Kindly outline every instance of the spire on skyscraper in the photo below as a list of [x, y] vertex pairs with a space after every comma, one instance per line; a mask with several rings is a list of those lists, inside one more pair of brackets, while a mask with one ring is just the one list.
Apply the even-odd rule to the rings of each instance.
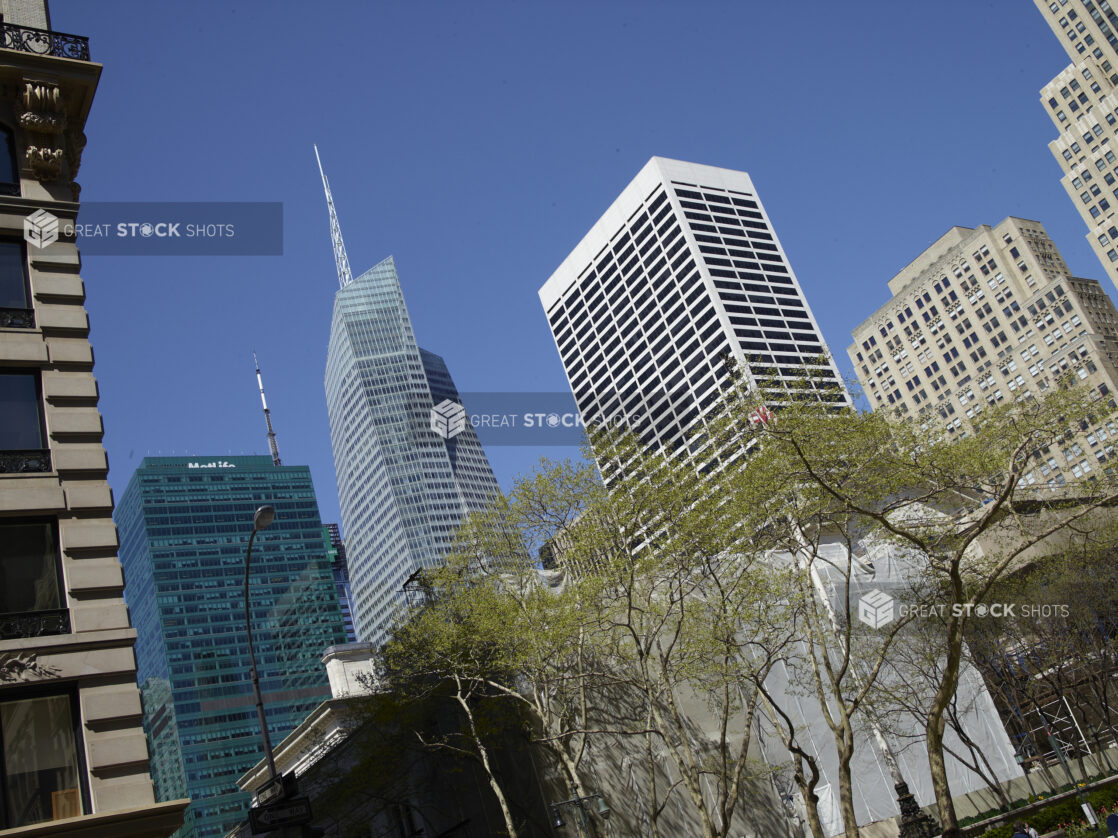
[[255, 351], [254, 351], [254, 362], [257, 380], [264, 413], [266, 421], [268, 442], [274, 465], [278, 466], [282, 465], [276, 440], [276, 436], [271, 423], [270, 416], [270, 411], [267, 405], [262, 380], [261, 372]]
[[325, 192], [330, 221], [330, 232], [339, 280], [340, 287], [345, 288], [353, 279], [341, 231], [339, 222], [330, 187], [324, 172], [316, 144], [314, 148]]

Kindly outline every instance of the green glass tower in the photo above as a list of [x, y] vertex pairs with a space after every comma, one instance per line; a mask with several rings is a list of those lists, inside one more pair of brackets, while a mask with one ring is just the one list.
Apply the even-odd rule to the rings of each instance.
[[184, 788], [193, 802], [183, 833], [205, 838], [224, 835], [245, 818], [251, 796], [238, 790], [235, 780], [263, 757], [250, 681], [243, 598], [245, 552], [255, 509], [268, 503], [277, 509], [274, 524], [258, 533], [251, 552], [250, 597], [253, 638], [270, 735], [278, 743], [331, 693], [321, 659], [324, 648], [346, 641], [332, 573], [329, 552], [308, 467], [275, 465], [269, 456], [145, 458], [133, 476], [116, 510], [121, 559], [127, 579], [126, 597], [138, 635], [136, 650], [139, 682], [143, 686], [145, 724], [154, 751], [170, 754], [168, 736], [178, 737], [175, 758], [161, 761], [155, 779], [158, 800], [182, 795]]

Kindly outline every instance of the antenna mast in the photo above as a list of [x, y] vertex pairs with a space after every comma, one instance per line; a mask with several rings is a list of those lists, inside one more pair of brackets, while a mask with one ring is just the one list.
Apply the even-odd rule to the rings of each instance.
[[270, 451], [274, 465], [278, 466], [282, 465], [276, 440], [276, 435], [273, 429], [270, 417], [270, 412], [266, 402], [261, 373], [255, 351], [253, 352], [256, 375], [261, 399], [267, 427], [267, 434]]
[[324, 173], [316, 144], [314, 148], [325, 192], [330, 221], [330, 232], [340, 287], [343, 288], [351, 282], [353, 278], [341, 231], [339, 222], [328, 180]]

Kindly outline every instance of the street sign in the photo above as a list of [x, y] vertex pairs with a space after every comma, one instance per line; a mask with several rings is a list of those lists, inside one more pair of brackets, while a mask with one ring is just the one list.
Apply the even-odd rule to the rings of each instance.
[[1098, 824], [1098, 820], [1092, 807], [1088, 802], [1082, 802], [1081, 807], [1090, 824], [1093, 826]]
[[256, 794], [256, 807], [263, 807], [280, 799], [284, 796], [283, 777], [275, 777], [259, 789]]
[[271, 779], [256, 792], [256, 807], [263, 807], [285, 798], [295, 797], [298, 793], [298, 784], [293, 771]]
[[259, 834], [285, 827], [309, 822], [312, 818], [312, 812], [309, 798], [304, 797], [285, 800], [270, 806], [253, 808], [249, 810], [249, 817], [250, 827], [253, 834]]

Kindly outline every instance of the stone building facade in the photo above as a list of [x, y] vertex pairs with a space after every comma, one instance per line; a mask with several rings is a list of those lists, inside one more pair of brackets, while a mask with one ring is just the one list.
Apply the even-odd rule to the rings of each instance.
[[0, 750], [0, 834], [17, 836], [166, 836], [179, 826], [186, 800], [155, 804], [135, 672], [135, 638], [124, 599], [98, 399], [80, 259], [71, 228], [78, 211], [76, 177], [85, 140], [83, 129], [102, 67], [90, 60], [88, 39], [52, 31], [45, 0], [3, 0], [0, 27]]

